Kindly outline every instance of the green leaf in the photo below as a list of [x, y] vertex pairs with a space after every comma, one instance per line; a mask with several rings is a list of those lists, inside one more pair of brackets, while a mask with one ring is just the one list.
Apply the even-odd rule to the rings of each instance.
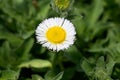
[[[49, 4], [45, 5], [47, 6], [42, 6], [42, 10], [41, 8], [36, 17], [36, 20], [40, 20], [41, 19], [42, 20], [47, 17], [47, 16], [49, 12], [50, 8]], [[42, 4], [41, 3], [41, 5], [42, 5]]]
[[[16, 8], [16, 4], [14, 4], [12, 5], [12, 1], [9, 2], [9, 0], [5, 0], [5, 1], [4, 0], [2, 5], [2, 10], [5, 14], [9, 15], [9, 17], [14, 18], [17, 21], [21, 23], [25, 23], [26, 22], [26, 18], [25, 17], [22, 17], [23, 15], [21, 16], [21, 15], [19, 15], [19, 13], [17, 12], [17, 9], [16, 10], [13, 8], [13, 5]], [[12, 6], [11, 6], [12, 5]]]
[[52, 78], [57, 74], [52, 70], [48, 71], [45, 75], [45, 80], [52, 80]]
[[50, 72], [49, 70], [45, 76], [45, 80], [61, 80], [62, 77], [64, 72], [61, 72], [56, 75], [56, 72], [55, 72], [51, 70]]
[[[108, 69], [112, 69], [113, 68], [113, 65], [111, 66], [111, 64], [109, 64], [106, 66], [106, 63], [105, 63], [104, 57], [102, 56], [98, 58], [97, 62], [96, 62], [96, 68], [95, 68], [95, 72], [94, 72], [95, 74], [94, 74], [95, 79], [98, 79], [98, 80], [107, 80], [108, 79], [108, 80], [111, 80], [110, 73], [108, 73], [111, 70], [107, 71]], [[106, 68], [107, 67], [107, 68]]]
[[83, 60], [82, 64], [81, 65], [82, 68], [87, 75], [90, 76], [93, 74], [93, 69], [94, 67], [89, 63], [87, 62], [89, 61]]
[[0, 48], [0, 67], [2, 67], [6, 68], [11, 67], [11, 66], [14, 62], [15, 61], [14, 52], [13, 54], [11, 47], [10, 49], [10, 45], [8, 41], [5, 41], [1, 47]]
[[96, 66], [99, 67], [103, 67], [104, 68], [105, 67], [105, 63], [104, 58], [102, 55], [101, 57], [99, 57], [96, 63]]
[[[74, 76], [76, 71], [76, 67], [68, 67], [70, 68], [66, 68], [64, 71], [64, 74], [62, 80], [71, 80]], [[81, 69], [81, 68], [80, 67], [80, 69]], [[77, 71], [78, 71], [78, 70], [77, 69]]]
[[106, 65], [106, 69], [108, 74], [111, 75], [115, 64], [115, 62], [111, 56], [108, 56], [108, 63]]
[[23, 34], [22, 36], [25, 40], [26, 39], [33, 35], [34, 31], [35, 30], [30, 30], [32, 31], [25, 31], [27, 32]]
[[[88, 22], [89, 22], [89, 25], [90, 27], [93, 27], [95, 24], [97, 22], [98, 18], [99, 18], [103, 11], [103, 8], [104, 6], [103, 6], [103, 0], [93, 0], [93, 6], [91, 8], [88, 13], [89, 13], [88, 15], [88, 19], [89, 21]], [[90, 12], [90, 13], [89, 13]]]
[[61, 80], [64, 72], [61, 72], [55, 76], [52, 80]]
[[21, 63], [18, 67], [20, 68], [24, 67], [29, 68], [31, 67], [36, 68], [43, 68], [52, 67], [52, 66], [51, 62], [47, 60], [37, 59], [33, 59], [33, 60], [26, 62]]
[[44, 80], [41, 76], [37, 75], [32, 75], [32, 80]]
[[[71, 46], [70, 48], [66, 50], [64, 56], [66, 57], [71, 61], [77, 64], [80, 60], [81, 58], [81, 54], [80, 53], [75, 46]], [[79, 54], [78, 55], [78, 53], [79, 53]]]
[[[72, 20], [72, 21], [75, 26], [76, 30], [78, 36], [80, 36], [84, 35], [85, 34], [84, 32], [86, 28], [86, 23], [84, 22], [87, 22], [83, 19], [80, 18], [76, 18]], [[76, 16], [79, 17], [81, 16]], [[83, 33], [84, 33], [84, 34], [83, 34]]]
[[0, 80], [6, 80], [6, 78], [0, 78]]
[[9, 41], [13, 46], [17, 47], [21, 44], [23, 40], [19, 37], [18, 36], [6, 31], [0, 31], [0, 39], [5, 39]]
[[19, 71], [7, 70], [5, 70], [1, 72], [1, 76], [0, 80], [18, 80], [19, 75]]
[[18, 59], [20, 59], [20, 61], [24, 61], [29, 59], [30, 54], [29, 53], [34, 43], [34, 39], [32, 38], [25, 40], [23, 44], [16, 50], [16, 54], [18, 55]]
[[30, 40], [23, 42], [26, 44], [22, 44], [25, 46], [20, 48], [24, 48], [24, 50], [22, 54], [23, 54], [23, 59], [25, 57], [26, 59], [26, 57], [30, 51], [33, 45], [34, 41], [34, 39], [30, 38], [32, 39], [28, 39]]
[[108, 75], [106, 71], [104, 68], [98, 67], [100, 68], [97, 67], [95, 71], [95, 74], [93, 76], [95, 79], [100, 80], [112, 80], [110, 76], [109, 77], [109, 73]]

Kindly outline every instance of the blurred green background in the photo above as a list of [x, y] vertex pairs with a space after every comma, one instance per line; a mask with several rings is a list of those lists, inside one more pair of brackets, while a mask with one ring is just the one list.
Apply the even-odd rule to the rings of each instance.
[[[120, 0], [73, 0], [69, 0], [72, 2], [70, 7], [67, 8], [69, 9], [61, 10], [56, 7], [58, 6], [54, 6], [54, 0], [0, 0], [0, 80], [120, 80], [120, 24]], [[76, 35], [76, 39], [75, 44], [68, 49], [57, 53], [42, 47], [43, 46], [37, 43], [35, 34], [35, 30], [39, 23], [45, 19], [51, 17], [63, 17], [69, 19], [74, 25], [76, 29], [77, 34]], [[59, 0], [64, 1], [65, 0]]]

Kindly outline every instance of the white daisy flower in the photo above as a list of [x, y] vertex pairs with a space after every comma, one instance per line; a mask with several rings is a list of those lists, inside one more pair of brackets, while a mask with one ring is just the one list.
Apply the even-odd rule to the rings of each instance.
[[53, 51], [57, 51], [58, 53], [58, 51], [66, 49], [74, 43], [75, 37], [76, 32], [74, 26], [69, 20], [62, 18], [51, 18], [47, 19], [40, 23], [36, 30], [36, 36], [38, 43], [42, 44], [43, 47], [47, 47], [48, 49], [52, 49]]

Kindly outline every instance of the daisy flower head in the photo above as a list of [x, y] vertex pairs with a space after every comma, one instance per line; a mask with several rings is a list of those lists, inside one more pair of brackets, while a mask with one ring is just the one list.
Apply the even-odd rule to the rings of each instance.
[[42, 44], [43, 47], [48, 47], [46, 48], [50, 49], [54, 51], [57, 51], [58, 53], [58, 51], [66, 49], [74, 43], [75, 37], [76, 32], [74, 26], [69, 20], [62, 18], [54, 17], [56, 18], [50, 18], [45, 20], [39, 24], [36, 30], [36, 36], [38, 43]]

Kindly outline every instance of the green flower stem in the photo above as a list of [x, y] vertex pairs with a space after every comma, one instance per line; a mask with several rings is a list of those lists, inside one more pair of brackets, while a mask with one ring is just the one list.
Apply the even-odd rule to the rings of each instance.
[[64, 68], [62, 64], [62, 60], [63, 56], [62, 52], [57, 52], [53, 53], [54, 55], [53, 64], [53, 68], [55, 68], [58, 64], [60, 68], [62, 71]]

